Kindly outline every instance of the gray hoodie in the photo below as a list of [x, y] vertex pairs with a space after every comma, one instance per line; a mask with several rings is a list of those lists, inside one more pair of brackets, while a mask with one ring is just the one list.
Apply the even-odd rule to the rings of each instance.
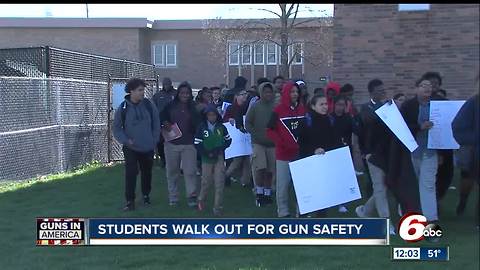
[[[160, 136], [160, 123], [158, 110], [154, 104], [149, 100], [144, 98], [140, 103], [135, 104], [130, 101], [130, 96], [128, 95], [124, 98], [127, 103], [124, 128], [122, 128], [121, 118], [122, 104], [118, 107], [115, 113], [113, 127], [113, 133], [116, 140], [121, 144], [126, 146], [132, 150], [145, 153], [154, 150], [157, 143], [158, 143]], [[153, 121], [151, 118], [150, 113], [145, 104], [145, 102], [151, 102]], [[128, 144], [129, 139], [133, 140], [133, 144]]]

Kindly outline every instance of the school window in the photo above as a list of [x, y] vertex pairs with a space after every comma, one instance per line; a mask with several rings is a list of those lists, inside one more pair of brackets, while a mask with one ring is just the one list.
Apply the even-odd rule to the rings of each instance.
[[303, 62], [303, 43], [295, 43], [289, 46], [289, 60], [291, 60], [293, 56], [295, 58], [292, 60], [292, 64], [297, 65], [301, 65]]
[[251, 60], [252, 56], [251, 54], [252, 52], [252, 47], [249, 45], [243, 45], [242, 48], [242, 65], [249, 65], [253, 62]]
[[177, 44], [175, 43], [156, 43], [152, 46], [153, 48], [153, 63], [155, 66], [164, 67], [169, 67], [176, 66], [177, 64], [176, 59], [177, 61], [177, 48], [176, 50]]
[[254, 45], [254, 56], [255, 54], [254, 63], [256, 65], [263, 65], [264, 63], [264, 44], [262, 43], [258, 43]]
[[267, 64], [274, 65], [278, 64], [277, 63], [277, 45], [274, 43], [268, 43], [267, 46]]
[[176, 45], [174, 44], [166, 44], [166, 66], [176, 66]]
[[229, 64], [232, 65], [237, 65], [239, 64], [240, 54], [240, 44], [236, 42], [234, 42], [229, 44]]
[[401, 11], [428, 11], [430, 8], [430, 4], [399, 4], [398, 6], [398, 10]]

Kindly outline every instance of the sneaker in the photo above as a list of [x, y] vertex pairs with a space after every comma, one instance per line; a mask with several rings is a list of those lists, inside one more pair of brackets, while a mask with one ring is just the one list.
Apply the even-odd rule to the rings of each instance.
[[264, 195], [262, 194], [257, 194], [256, 196], [255, 205], [258, 207], [263, 207], [265, 204], [264, 199]]
[[360, 176], [364, 174], [364, 172], [359, 171], [355, 171], [355, 174], [358, 176]]
[[267, 205], [274, 203], [273, 202], [272, 196], [264, 195], [264, 203]]
[[192, 207], [197, 207], [197, 198], [195, 197], [190, 197], [188, 200], [188, 206], [194, 208]]
[[170, 201], [169, 204], [169, 206], [177, 206], [178, 205], [178, 201]]
[[364, 205], [359, 205], [361, 206], [356, 207], [355, 212], [357, 216], [361, 218], [365, 218], [367, 217], [364, 210]]
[[144, 205], [151, 205], [151, 203], [150, 199], [148, 195], [144, 195], [143, 198]]
[[132, 201], [127, 201], [127, 203], [123, 209], [123, 211], [133, 211], [135, 208], [134, 202]]
[[452, 190], [456, 190], [456, 187], [455, 186], [451, 186], [447, 189]]
[[203, 201], [198, 201], [198, 203], [197, 207], [199, 211], [203, 211], [205, 206]]
[[347, 213], [348, 211], [348, 210], [345, 206], [341, 205], [338, 209], [338, 212], [343, 213]]
[[201, 176], [201, 172], [199, 171], [197, 171], [196, 174], [197, 176]]
[[396, 235], [395, 228], [392, 224], [390, 224], [389, 231], [390, 235]]

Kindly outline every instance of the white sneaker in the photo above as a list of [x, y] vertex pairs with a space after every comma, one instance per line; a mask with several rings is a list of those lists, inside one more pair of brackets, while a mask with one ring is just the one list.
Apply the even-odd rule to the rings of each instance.
[[364, 205], [361, 205], [357, 207], [356, 206], [355, 211], [358, 217], [362, 218], [366, 218], [367, 217], [364, 210]]
[[348, 211], [348, 210], [345, 206], [341, 205], [338, 209], [338, 212], [343, 213], [349, 212]]
[[451, 186], [447, 189], [452, 190], [456, 190], [456, 187], [455, 186]]
[[390, 226], [389, 231], [390, 235], [396, 235], [395, 228], [391, 223]]
[[360, 176], [364, 174], [364, 172], [359, 171], [355, 171], [355, 174], [358, 176]]

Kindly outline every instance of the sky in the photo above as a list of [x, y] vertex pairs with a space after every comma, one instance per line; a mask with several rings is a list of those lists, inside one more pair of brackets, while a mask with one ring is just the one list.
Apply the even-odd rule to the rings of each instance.
[[[219, 17], [236, 19], [247, 18], [274, 18], [276, 15], [258, 9], [267, 9], [278, 13], [280, 9], [277, 4], [88, 4], [89, 18], [122, 17], [127, 17], [146, 18], [150, 20], [170, 20], [193, 19], [210, 19]], [[0, 4], [0, 17], [81, 17], [86, 18], [86, 4]], [[299, 10], [298, 17], [310, 17], [333, 16], [333, 4], [301, 4]]]

